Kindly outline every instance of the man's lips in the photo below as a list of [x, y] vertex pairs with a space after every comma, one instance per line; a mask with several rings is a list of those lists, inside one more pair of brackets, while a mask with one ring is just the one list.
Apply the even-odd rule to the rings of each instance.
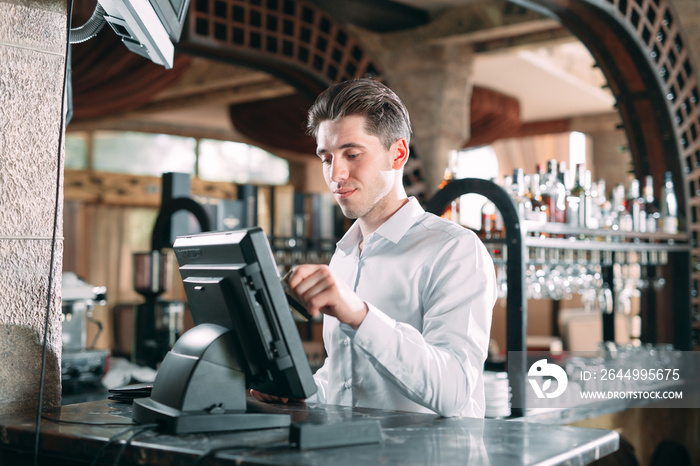
[[353, 194], [356, 190], [354, 189], [338, 189], [340, 190], [336, 190], [333, 192], [337, 199], [345, 199]]

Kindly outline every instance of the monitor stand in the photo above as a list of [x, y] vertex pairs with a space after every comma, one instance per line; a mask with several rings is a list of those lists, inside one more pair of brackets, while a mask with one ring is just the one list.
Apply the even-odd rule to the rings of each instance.
[[247, 396], [245, 376], [238, 365], [237, 358], [231, 356], [231, 349], [236, 347], [234, 332], [216, 324], [201, 324], [183, 334], [166, 356], [158, 371], [150, 397], [133, 400], [133, 421], [143, 424], [158, 424], [158, 430], [170, 434], [248, 430], [287, 427], [291, 425], [291, 416], [284, 414], [246, 413], [246, 400]]

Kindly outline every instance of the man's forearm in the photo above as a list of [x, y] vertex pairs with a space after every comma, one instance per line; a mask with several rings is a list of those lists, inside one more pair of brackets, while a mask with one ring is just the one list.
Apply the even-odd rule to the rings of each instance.
[[463, 351], [459, 354], [449, 349], [429, 343], [421, 333], [410, 325], [397, 322], [375, 309], [371, 309], [361, 328], [354, 336], [354, 343], [367, 354], [376, 369], [395, 385], [407, 398], [444, 416], [452, 416], [460, 414], [468, 402], [479, 375], [465, 368], [471, 358]]

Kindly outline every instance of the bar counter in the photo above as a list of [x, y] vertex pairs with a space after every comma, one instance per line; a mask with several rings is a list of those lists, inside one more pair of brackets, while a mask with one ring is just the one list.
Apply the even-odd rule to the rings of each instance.
[[[569, 464], [584, 465], [616, 451], [619, 447], [619, 437], [616, 432], [605, 430], [486, 419], [444, 418], [433, 415], [315, 404], [266, 405], [249, 399], [249, 408], [259, 412], [291, 414], [293, 423], [344, 423], [367, 419], [375, 419], [381, 422], [382, 441], [378, 443], [330, 448], [301, 450], [290, 444], [288, 427], [253, 431], [179, 435], [167, 435], [148, 430], [127, 441], [136, 429], [117, 437], [118, 441], [109, 442], [110, 438], [128, 429], [131, 424], [131, 404], [102, 400], [63, 406], [60, 410], [46, 414], [41, 423], [39, 464], [49, 464], [53, 466], [89, 464], [99, 455], [98, 464], [114, 464], [122, 449], [119, 464], [189, 465], [262, 464], [274, 465], [295, 464], [324, 465], [391, 464], [460, 464], [500, 466]], [[0, 464], [7, 466], [31, 464], [34, 459], [35, 415], [0, 417]]]

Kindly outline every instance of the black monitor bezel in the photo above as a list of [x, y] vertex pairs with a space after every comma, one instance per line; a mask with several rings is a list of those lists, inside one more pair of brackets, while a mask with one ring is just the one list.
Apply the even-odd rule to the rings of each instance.
[[[279, 273], [266, 234], [258, 227], [235, 230], [178, 236], [173, 246], [195, 324], [214, 323], [230, 328], [237, 334], [239, 345], [235, 352], [241, 356], [241, 369], [246, 373], [247, 385], [251, 388], [274, 395], [302, 399], [309, 397], [317, 390], [304, 348], [280, 280]], [[219, 292], [227, 303], [226, 309], [221, 309], [229, 318], [212, 318], [210, 309], [201, 309], [193, 291], [198, 279], [209, 279], [222, 277]], [[247, 290], [256, 289], [257, 296], [253, 299]], [[247, 281], [251, 281], [250, 285], [241, 285]]]

